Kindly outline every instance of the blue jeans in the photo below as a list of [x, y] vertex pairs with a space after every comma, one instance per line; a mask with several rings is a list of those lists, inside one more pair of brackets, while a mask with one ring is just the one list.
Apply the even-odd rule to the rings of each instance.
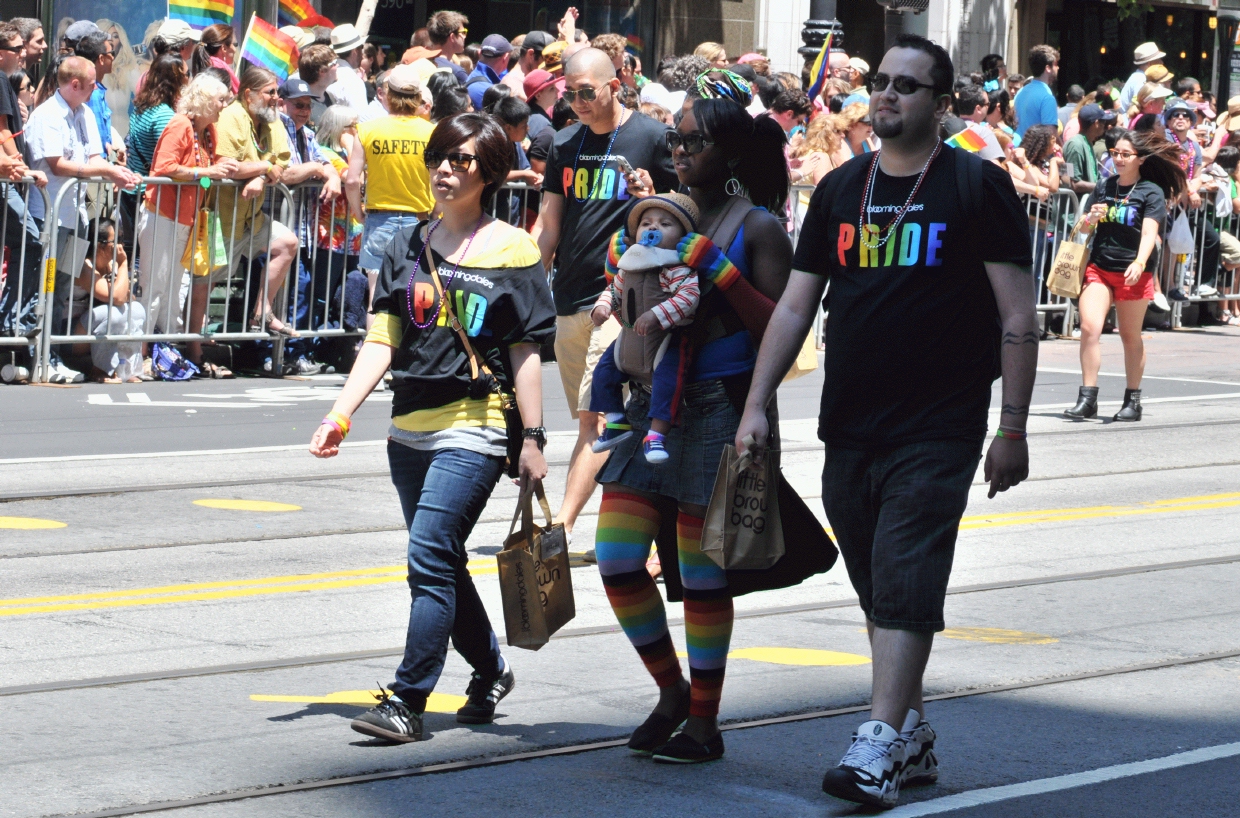
[[388, 455], [393, 483], [398, 493], [409, 532], [408, 553], [408, 579], [412, 598], [404, 657], [390, 690], [416, 712], [424, 712], [427, 698], [439, 679], [445, 661], [449, 635], [455, 648], [487, 683], [499, 677], [502, 667], [498, 642], [468, 570], [465, 543], [501, 475], [504, 459], [459, 449], [419, 450], [388, 440]]
[[[680, 339], [674, 335], [653, 373], [649, 417], [675, 425], [679, 419], [679, 406], [683, 397], [686, 366], [682, 366], [682, 353]], [[614, 357], [615, 342], [602, 355], [594, 371], [591, 392], [590, 411], [602, 413], [624, 413], [622, 385], [629, 380], [629, 376], [617, 368]]]
[[885, 629], [933, 632], [945, 629], [943, 610], [959, 525], [982, 451], [982, 439], [949, 439], [912, 443], [884, 451], [863, 451], [828, 445], [822, 479], [824, 508], [866, 618]]

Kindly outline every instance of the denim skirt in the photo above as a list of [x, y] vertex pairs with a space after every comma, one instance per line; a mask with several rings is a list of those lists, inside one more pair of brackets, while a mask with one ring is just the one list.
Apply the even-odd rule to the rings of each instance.
[[359, 268], [375, 270], [380, 269], [386, 250], [396, 233], [405, 227], [417, 224], [419, 220], [418, 216], [412, 212], [398, 211], [373, 211], [368, 213], [364, 225], [363, 242], [359, 262]]
[[641, 386], [633, 387], [626, 410], [628, 421], [633, 428], [633, 435], [615, 448], [595, 479], [602, 484], [614, 483], [643, 492], [674, 498], [679, 502], [704, 506], [709, 503], [724, 446], [733, 443], [740, 419], [719, 379], [686, 384], [679, 425], [671, 429], [664, 442], [670, 459], [656, 467], [647, 462], [642, 451], [642, 441], [649, 428], [650, 392]]

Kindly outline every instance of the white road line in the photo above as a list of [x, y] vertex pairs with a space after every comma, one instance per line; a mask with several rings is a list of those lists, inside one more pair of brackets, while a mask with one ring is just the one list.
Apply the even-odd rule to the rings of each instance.
[[[1143, 380], [1157, 380], [1218, 385], [1223, 386], [1240, 386], [1240, 383], [1212, 380], [1166, 377], [1143, 375]], [[1037, 372], [1080, 375], [1080, 369], [1038, 367]], [[1125, 373], [1117, 373], [1099, 372], [1098, 375], [1109, 377], [1126, 377]]]
[[[1141, 403], [1145, 405], [1164, 403], [1187, 402], [1222, 399], [1233, 399], [1240, 398], [1240, 392], [1157, 398], [1142, 398]], [[1029, 407], [1029, 412], [1056, 410], [1070, 408], [1075, 405], [1075, 402], [1066, 403], [1035, 405]], [[1122, 400], [1113, 400], [1111, 401], [1099, 401], [1097, 406], [1122, 406]], [[989, 411], [993, 413], [1001, 412], [999, 407], [992, 407]]]
[[104, 393], [96, 393], [87, 395], [88, 404], [95, 405], [106, 405], [114, 403], [111, 395]]
[[151, 404], [152, 402], [150, 397], [147, 393], [137, 392], [131, 392], [126, 395], [130, 404]]
[[1240, 742], [1236, 742], [1179, 753], [1160, 758], [1111, 766], [1088, 771], [1004, 786], [981, 789], [895, 808], [883, 814], [889, 818], [908, 818], [938, 814], [1018, 798], [1049, 793], [1182, 767], [1240, 755]]

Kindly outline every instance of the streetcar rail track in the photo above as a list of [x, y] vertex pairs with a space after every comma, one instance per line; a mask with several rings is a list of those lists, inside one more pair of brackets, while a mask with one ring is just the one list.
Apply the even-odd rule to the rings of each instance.
[[[626, 746], [628, 740], [627, 736], [523, 752], [444, 762], [314, 780], [245, 788], [221, 793], [112, 808], [86, 813], [72, 813], [72, 818], [117, 818], [222, 803], [231, 803], [268, 796], [315, 791], [362, 784], [493, 767], [517, 762], [553, 758]], [[968, 687], [924, 696], [926, 702], [954, 700], [1152, 671], [1239, 658], [1240, 650], [1214, 652], [996, 685]], [[731, 731], [781, 725], [853, 714], [870, 710], [869, 702], [842, 707], [734, 721], [719, 725], [722, 731]], [[70, 814], [62, 814], [52, 818], [70, 818]]]
[[[377, 526], [280, 533], [258, 536], [248, 535], [234, 538], [193, 540], [169, 542], [144, 543], [93, 548], [49, 551], [29, 551], [5, 554], [0, 552], [0, 560], [43, 558], [184, 547], [227, 545], [281, 541], [292, 539], [306, 539], [380, 533], [405, 532], [403, 526]], [[1205, 463], [1147, 467], [1139, 469], [1119, 470], [1026, 478], [1025, 482], [1049, 482], [1063, 480], [1227, 467], [1240, 465], [1240, 460]], [[477, 524], [499, 523], [508, 522], [510, 518], [502, 514], [490, 516], [483, 514]], [[818, 492], [799, 495], [806, 500], [820, 499]], [[597, 516], [597, 511], [582, 511], [578, 518]], [[974, 487], [985, 486], [984, 481], [973, 482]], [[789, 448], [784, 453], [799, 451]], [[387, 478], [387, 472], [377, 473]], [[281, 482], [298, 482], [290, 479]]]
[[[59, 489], [54, 491], [42, 489], [25, 492], [12, 492], [0, 495], [0, 504], [34, 500], [53, 500], [65, 498], [233, 487], [252, 485], [280, 485], [293, 483], [388, 478], [390, 473], [386, 470], [329, 474], [311, 474], [288, 476], [272, 476], [119, 486], [115, 485]], [[1196, 422], [1154, 424], [1090, 423], [1089, 427], [1106, 429], [1108, 433], [1131, 433], [1183, 428], [1199, 428], [1240, 424], [1240, 419]], [[1030, 477], [1029, 481], [1065, 479], [1154, 471], [1160, 469], [1141, 469], [1143, 470], [1076, 474], [1060, 476]], [[1055, 437], [1080, 434], [1081, 429], [1031, 432], [1030, 438]], [[785, 447], [783, 451], [790, 454], [820, 451], [824, 450], [821, 443]], [[1201, 468], [1212, 466], [1240, 465], [1240, 460], [1208, 464], [1170, 467], [1164, 469]], [[548, 467], [569, 466], [569, 460], [548, 461]], [[1058, 417], [1057, 413], [1042, 413], [1048, 417]], [[211, 455], [211, 451], [204, 451], [202, 455]]]
[[[0, 687], [0, 697], [36, 694], [222, 675], [256, 672], [403, 656], [403, 647], [397, 647], [286, 658], [281, 660], [248, 662], [193, 668]], [[1240, 562], [1239, 554], [1047, 576], [980, 583], [949, 588], [947, 595], [960, 595], [1073, 582], [1106, 579], [1165, 571], [1180, 570]], [[817, 603], [804, 603], [735, 612], [735, 619], [750, 619], [853, 607], [857, 604], [854, 598]], [[563, 629], [551, 637], [553, 641], [621, 632], [618, 623], [600, 626]], [[683, 619], [669, 619], [669, 626], [683, 624]]]

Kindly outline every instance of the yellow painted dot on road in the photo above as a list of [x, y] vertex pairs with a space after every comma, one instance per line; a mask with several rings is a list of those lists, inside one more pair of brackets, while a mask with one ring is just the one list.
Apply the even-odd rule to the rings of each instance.
[[743, 659], [776, 664], [806, 666], [841, 666], [869, 664], [871, 660], [867, 657], [856, 654], [826, 650], [776, 647], [753, 647], [740, 649], [729, 653], [729, 659]]
[[[728, 654], [728, 659], [742, 659], [775, 664], [805, 666], [843, 666], [869, 664], [871, 660], [867, 657], [855, 654], [825, 650], [794, 648], [766, 647], [736, 649]], [[679, 651], [675, 654], [680, 658], [688, 658], [688, 653]]]
[[8, 516], [0, 516], [0, 529], [36, 530], [43, 529], [54, 529], [67, 527], [67, 523], [46, 519]]
[[1049, 644], [1059, 642], [1057, 638], [1050, 636], [1036, 633], [994, 628], [952, 628], [942, 631], [941, 636], [950, 639], [985, 642], [1001, 644]]
[[[369, 708], [378, 703], [377, 690], [351, 690], [337, 692], [322, 696], [259, 695], [250, 695], [251, 701], [314, 704], [342, 704]], [[435, 693], [431, 693], [427, 701], [426, 712], [443, 713], [454, 713], [468, 701], [465, 696]]]
[[234, 499], [202, 499], [193, 501], [195, 505], [217, 509], [262, 512], [288, 512], [302, 510], [302, 507], [296, 505], [269, 501]]

